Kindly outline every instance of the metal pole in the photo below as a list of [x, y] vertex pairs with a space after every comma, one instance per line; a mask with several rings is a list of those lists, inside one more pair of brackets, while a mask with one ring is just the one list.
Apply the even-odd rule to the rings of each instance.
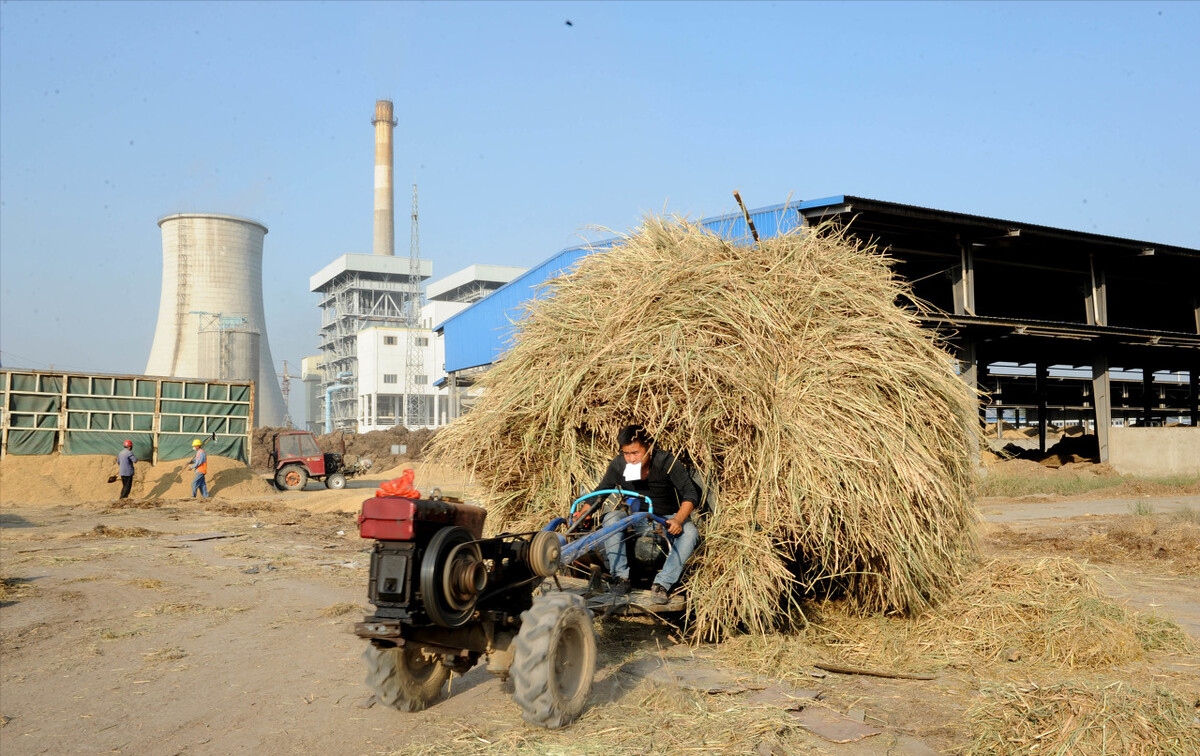
[[1110, 390], [1110, 377], [1108, 359], [1105, 353], [1101, 352], [1094, 356], [1092, 386], [1094, 403], [1095, 433], [1097, 440], [1099, 456], [1099, 462], [1104, 463], [1109, 461], [1109, 436], [1112, 423], [1112, 412]]
[[1047, 415], [1048, 411], [1047, 398], [1048, 366], [1040, 359], [1036, 364], [1036, 392], [1038, 404], [1039, 448], [1044, 453], [1047, 449]]

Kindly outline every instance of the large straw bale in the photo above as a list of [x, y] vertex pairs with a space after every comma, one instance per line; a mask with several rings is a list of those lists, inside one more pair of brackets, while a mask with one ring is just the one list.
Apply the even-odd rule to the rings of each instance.
[[764, 632], [787, 622], [797, 588], [846, 593], [861, 611], [913, 611], [927, 606], [955, 582], [976, 545], [970, 492], [976, 439], [975, 396], [952, 371], [952, 360], [919, 324], [907, 289], [893, 277], [888, 256], [828, 225], [748, 244], [727, 241], [685, 221], [653, 219], [609, 250], [586, 256], [572, 272], [553, 280], [528, 307], [505, 358], [484, 376], [481, 401], [434, 440], [436, 457], [469, 465], [487, 494], [486, 503], [503, 524], [533, 525], [561, 513], [582, 485], [591, 488], [615, 450], [615, 433], [628, 422], [644, 422], [661, 447], [688, 454], [716, 500], [702, 522], [703, 544], [686, 581], [698, 636], [716, 638], [738, 630]]

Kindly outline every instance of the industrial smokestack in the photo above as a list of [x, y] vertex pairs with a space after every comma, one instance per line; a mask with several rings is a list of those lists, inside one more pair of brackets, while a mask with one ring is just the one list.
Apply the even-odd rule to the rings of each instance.
[[377, 255], [394, 256], [394, 201], [393, 178], [393, 130], [396, 124], [393, 114], [393, 103], [388, 100], [378, 100], [375, 109], [375, 116], [372, 122], [375, 127], [374, 217], [373, 253]]

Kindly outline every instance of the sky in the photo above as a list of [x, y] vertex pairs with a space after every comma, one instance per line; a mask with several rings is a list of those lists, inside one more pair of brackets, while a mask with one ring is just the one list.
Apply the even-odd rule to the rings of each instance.
[[[181, 211], [249, 216], [266, 224], [263, 285], [268, 334], [277, 370], [317, 351], [320, 313], [308, 278], [340, 254], [372, 252], [374, 100], [395, 101], [396, 252], [408, 255], [411, 184], [419, 184], [421, 256], [433, 260], [435, 279], [475, 263], [530, 266], [605, 229], [628, 230], [649, 212], [702, 218], [734, 210], [733, 189], [752, 207], [845, 194], [1193, 248], [1199, 247], [1200, 3], [1172, 2], [728, 2], [62, 2], [0, 1], [0, 362], [3, 366], [122, 373], [144, 373], [156, 322], [163, 266], [159, 217]], [[300, 391], [292, 392], [292, 417], [302, 417]]]

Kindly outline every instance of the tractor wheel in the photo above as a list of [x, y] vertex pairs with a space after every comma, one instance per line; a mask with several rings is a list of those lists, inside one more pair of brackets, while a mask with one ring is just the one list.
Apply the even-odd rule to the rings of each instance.
[[366, 682], [379, 702], [401, 711], [410, 712], [420, 711], [441, 698], [444, 693], [451, 670], [436, 661], [425, 658], [420, 650], [411, 646], [405, 647], [382, 647], [371, 642], [362, 653], [367, 666]]
[[529, 723], [551, 729], [558, 729], [576, 720], [584, 709], [591, 689], [597, 661], [597, 644], [592, 615], [581, 596], [558, 592], [536, 598], [531, 608], [522, 614], [522, 625], [518, 634], [511, 672], [514, 697], [523, 710], [523, 718]]
[[344, 475], [340, 473], [334, 473], [326, 476], [325, 484], [328, 489], [339, 490], [344, 488], [346, 484], [346, 479]]
[[276, 473], [275, 480], [277, 487], [283, 490], [293, 491], [302, 490], [306, 485], [308, 478], [308, 474], [306, 470], [302, 465], [292, 464], [284, 467]]

